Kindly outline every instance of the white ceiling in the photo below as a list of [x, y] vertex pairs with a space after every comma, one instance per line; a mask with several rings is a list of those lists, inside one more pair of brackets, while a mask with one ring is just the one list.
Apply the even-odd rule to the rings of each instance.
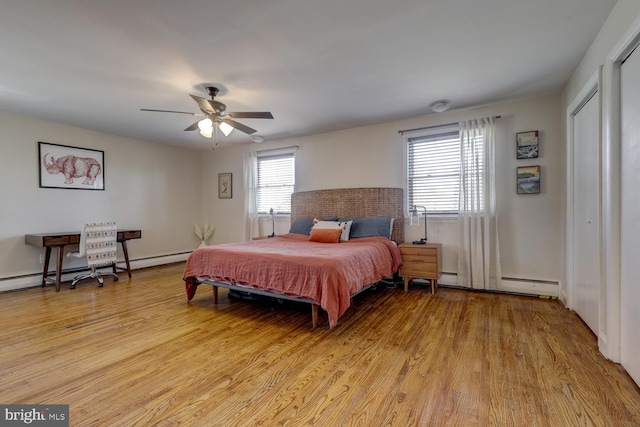
[[[239, 119], [268, 141], [331, 131], [429, 113], [429, 104], [440, 99], [450, 100], [454, 109], [506, 100], [560, 92], [615, 4], [616, 0], [239, 0], [0, 0], [0, 110], [113, 134], [201, 150], [210, 149], [212, 143], [195, 132], [182, 131], [198, 118], [180, 114], [141, 112], [141, 108], [200, 112], [188, 93], [207, 97], [204, 87], [212, 84], [222, 89], [217, 99], [226, 104], [229, 111], [272, 111], [275, 120]], [[236, 131], [220, 144], [251, 142], [249, 136]]]

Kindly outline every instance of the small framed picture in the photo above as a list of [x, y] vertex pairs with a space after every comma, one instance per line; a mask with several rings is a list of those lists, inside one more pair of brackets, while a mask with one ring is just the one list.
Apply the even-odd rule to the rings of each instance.
[[62, 145], [43, 142], [38, 142], [39, 188], [51, 188], [97, 190], [105, 190], [104, 151]]
[[517, 167], [517, 194], [540, 194], [540, 165], [535, 166], [527, 166]]
[[517, 155], [517, 159], [523, 159], [538, 158], [539, 152], [539, 131], [529, 131], [527, 132], [521, 132], [516, 134]]
[[219, 199], [232, 199], [232, 173], [218, 173], [218, 195]]

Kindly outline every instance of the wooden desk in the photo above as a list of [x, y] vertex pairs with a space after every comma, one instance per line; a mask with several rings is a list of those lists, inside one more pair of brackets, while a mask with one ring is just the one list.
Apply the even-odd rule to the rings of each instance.
[[[48, 281], [55, 283], [57, 293], [60, 289], [64, 249], [65, 245], [79, 244], [81, 232], [62, 232], [60, 233], [29, 234], [25, 235], [25, 244], [46, 248], [43, 273], [42, 286], [44, 287]], [[129, 278], [131, 278], [131, 273], [127, 247], [126, 242], [128, 240], [141, 238], [141, 230], [117, 230], [117, 241], [121, 243], [127, 268], [117, 267], [114, 263], [113, 268], [114, 274], [117, 270], [127, 271]], [[48, 271], [52, 248], [57, 248], [57, 258], [56, 275], [55, 280], [48, 277]]]

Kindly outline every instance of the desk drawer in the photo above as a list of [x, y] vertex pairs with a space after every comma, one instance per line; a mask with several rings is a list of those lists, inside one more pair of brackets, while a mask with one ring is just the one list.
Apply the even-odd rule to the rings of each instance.
[[79, 243], [79, 236], [66, 235], [68, 236], [47, 236], [43, 238], [43, 246], [54, 246], [71, 244], [75, 244]]
[[119, 231], [117, 236], [118, 240], [141, 239], [141, 230], [132, 230], [130, 231]]

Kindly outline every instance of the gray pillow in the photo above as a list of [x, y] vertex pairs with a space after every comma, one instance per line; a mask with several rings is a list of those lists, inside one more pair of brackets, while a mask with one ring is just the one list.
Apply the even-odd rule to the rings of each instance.
[[310, 235], [312, 226], [313, 226], [313, 222], [314, 218], [297, 218], [293, 223], [288, 233], [292, 233], [306, 235]]
[[[375, 236], [380, 236], [391, 239], [392, 217], [363, 217], [361, 218], [353, 218], [353, 221], [350, 232], [350, 238], [357, 238]], [[351, 219], [351, 218], [339, 218], [340, 221], [345, 221]]]

